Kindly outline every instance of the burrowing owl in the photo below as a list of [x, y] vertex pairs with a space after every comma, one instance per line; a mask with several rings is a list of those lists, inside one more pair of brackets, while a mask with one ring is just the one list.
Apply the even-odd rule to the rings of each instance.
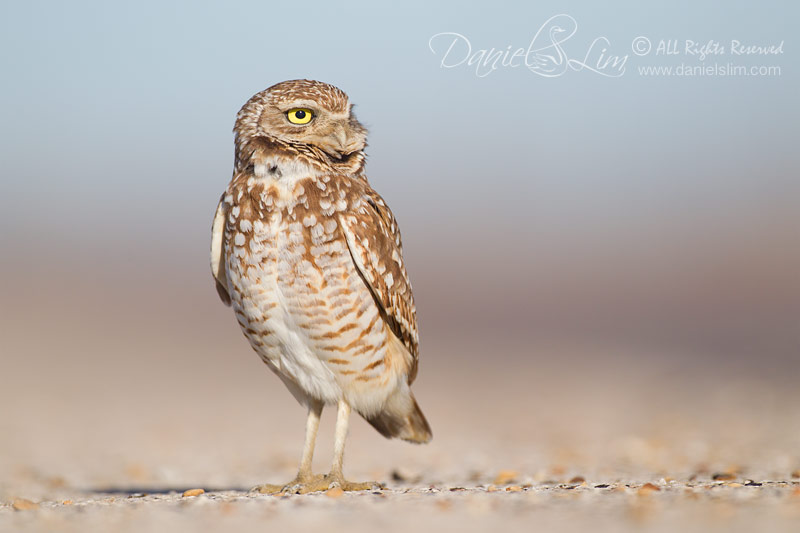
[[[387, 204], [370, 186], [364, 173], [366, 130], [355, 118], [347, 95], [338, 88], [318, 81], [296, 80], [279, 83], [253, 96], [240, 110], [235, 123], [235, 160], [233, 176], [219, 203], [212, 228], [211, 266], [221, 300], [232, 307], [243, 332], [256, 352], [299, 401], [308, 407], [305, 442], [297, 478], [285, 486], [264, 485], [257, 488], [263, 492], [282, 490], [305, 492], [324, 489], [336, 483], [346, 490], [369, 489], [373, 483], [350, 483], [342, 477], [343, 454], [351, 407], [383, 435], [423, 444], [432, 438], [430, 428], [409, 387], [417, 374], [418, 340], [415, 305], [402, 256], [399, 228]], [[333, 465], [328, 476], [312, 476], [311, 463], [320, 415], [325, 404], [338, 404]]]

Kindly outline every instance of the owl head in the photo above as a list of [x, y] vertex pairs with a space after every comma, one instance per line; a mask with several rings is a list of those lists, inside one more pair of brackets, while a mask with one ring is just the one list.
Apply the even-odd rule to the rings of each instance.
[[281, 82], [253, 96], [238, 113], [235, 127], [237, 150], [245, 143], [261, 138], [295, 148], [315, 148], [312, 153], [322, 152], [335, 163], [363, 151], [366, 146], [366, 130], [352, 112], [352, 107], [346, 94], [334, 86], [317, 81], [302, 79]]

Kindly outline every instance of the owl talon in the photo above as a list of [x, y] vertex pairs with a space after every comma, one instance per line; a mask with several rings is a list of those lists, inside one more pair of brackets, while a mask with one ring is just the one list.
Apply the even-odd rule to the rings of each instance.
[[284, 485], [270, 484], [259, 485], [251, 489], [251, 492], [274, 495], [280, 494], [282, 495], [305, 494], [317, 492], [323, 492], [338, 487], [347, 492], [377, 490], [381, 490], [385, 488], [383, 484], [374, 481], [362, 482], [351, 482], [337, 477], [325, 476], [319, 475], [301, 482], [295, 480]]
[[303, 494], [310, 492], [308, 488], [316, 485], [323, 479], [323, 475], [306, 475], [299, 476], [287, 483], [282, 485], [276, 484], [263, 484], [252, 488], [249, 492], [255, 492], [263, 494]]
[[325, 482], [328, 486], [328, 488], [333, 488], [338, 487], [347, 492], [361, 491], [378, 490], [385, 488], [383, 484], [375, 481], [359, 482], [353, 482], [345, 480], [343, 477], [331, 474], [325, 476]]
[[282, 492], [286, 487], [285, 485], [265, 484], [261, 484], [263, 485], [258, 485], [252, 488], [249, 492], [253, 492], [263, 494], [277, 494]]

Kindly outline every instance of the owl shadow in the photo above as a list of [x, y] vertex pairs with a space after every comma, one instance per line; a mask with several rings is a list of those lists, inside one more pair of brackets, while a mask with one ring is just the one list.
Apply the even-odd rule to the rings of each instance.
[[180, 495], [189, 490], [201, 488], [207, 493], [230, 492], [241, 492], [248, 493], [253, 487], [234, 486], [220, 487], [209, 487], [197, 485], [187, 486], [144, 486], [132, 485], [130, 486], [103, 486], [84, 489], [82, 492], [95, 495], [102, 494], [113, 496], [122, 496], [130, 498], [141, 498], [154, 495]]

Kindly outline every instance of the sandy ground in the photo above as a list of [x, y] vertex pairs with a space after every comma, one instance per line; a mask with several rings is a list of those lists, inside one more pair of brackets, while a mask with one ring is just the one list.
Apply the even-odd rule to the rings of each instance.
[[[43, 334], [30, 330], [24, 308], [3, 315], [5, 350], [0, 389], [0, 531], [142, 531], [306, 529], [345, 530], [483, 530], [517, 527], [546, 530], [638, 531], [717, 530], [797, 531], [800, 526], [800, 400], [796, 365], [757, 358], [744, 359], [676, 350], [608, 346], [597, 343], [531, 343], [501, 332], [435, 332], [423, 337], [422, 365], [414, 391], [434, 430], [434, 441], [423, 447], [384, 439], [359, 418], [351, 426], [344, 473], [353, 480], [375, 479], [386, 488], [359, 494], [255, 495], [247, 490], [258, 483], [287, 481], [294, 475], [303, 435], [304, 411], [249, 350], [227, 311], [210, 298], [194, 307], [209, 316], [176, 315], [167, 323], [146, 298], [131, 304], [125, 322], [112, 320], [99, 301], [86, 301], [80, 316], [58, 308], [50, 310], [62, 317]], [[318, 472], [326, 471], [332, 454], [333, 412], [325, 410], [314, 465]], [[183, 496], [184, 490], [204, 488], [202, 496]]]
[[[545, 529], [637, 530], [642, 529], [795, 530], [800, 520], [800, 481], [798, 469], [798, 431], [797, 392], [777, 381], [673, 374], [652, 358], [645, 366], [607, 352], [592, 364], [559, 353], [561, 363], [536, 369], [521, 357], [512, 365], [488, 374], [464, 373], [449, 379], [447, 369], [430, 361], [421, 377], [418, 396], [434, 426], [435, 440], [425, 448], [384, 440], [359, 419], [352, 425], [345, 470], [352, 479], [377, 479], [387, 488], [365, 493], [266, 496], [248, 493], [249, 486], [291, 479], [302, 436], [303, 412], [271, 376], [243, 357], [229, 370], [244, 382], [239, 388], [217, 382], [226, 378], [222, 364], [174, 378], [168, 384], [131, 373], [131, 385], [96, 396], [57, 399], [29, 394], [21, 403], [4, 397], [0, 530], [140, 531], [261, 529], [266, 526], [364, 530], [372, 528], [434, 530], [457, 528], [474, 531], [535, 524]], [[331, 454], [332, 417], [326, 412], [314, 467], [324, 472]], [[464, 352], [464, 364], [481, 365], [477, 354]], [[183, 496], [184, 490], [204, 488], [200, 496]], [[437, 383], [449, 383], [445, 390], [437, 390]]]
[[182, 496], [175, 492], [149, 495], [91, 494], [70, 503], [43, 502], [34, 510], [4, 511], [1, 517], [4, 530], [15, 531], [24, 529], [88, 531], [92, 530], [113, 531], [256, 530], [278, 528], [285, 530], [407, 530], [411, 528], [422, 531], [451, 530], [483, 531], [515, 527], [523, 530], [584, 529], [615, 531], [647, 529], [669, 531], [687, 528], [691, 530], [766, 531], [796, 530], [800, 514], [797, 491], [780, 482], [744, 488], [738, 483], [689, 483], [672, 481], [653, 484], [638, 488], [615, 483], [599, 489], [587, 484], [536, 484], [532, 487], [511, 486], [505, 490], [493, 487], [449, 487], [401, 488], [345, 495], [316, 494], [301, 496], [258, 496], [236, 491], [216, 491], [197, 496]]

